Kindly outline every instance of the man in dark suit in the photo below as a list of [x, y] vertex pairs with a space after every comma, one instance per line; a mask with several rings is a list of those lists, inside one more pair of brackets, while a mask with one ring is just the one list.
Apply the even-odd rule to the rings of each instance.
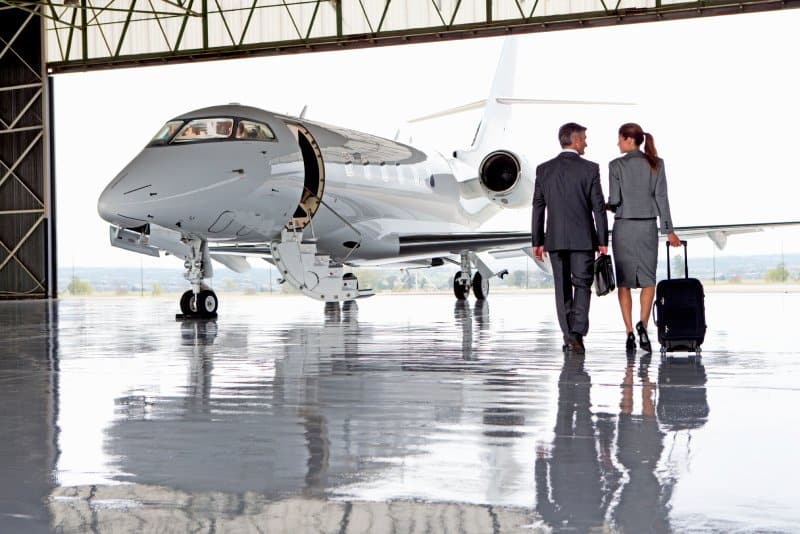
[[[545, 254], [549, 254], [553, 272], [558, 320], [564, 336], [565, 348], [581, 355], [585, 352], [583, 337], [587, 334], [589, 325], [588, 316], [593, 278], [593, 264], [595, 253], [607, 254], [608, 226], [598, 165], [582, 158], [586, 147], [586, 128], [576, 123], [566, 123], [559, 130], [559, 140], [563, 150], [557, 157], [537, 167], [533, 201], [532, 224], [533, 257], [541, 261]], [[545, 230], [545, 212], [547, 216], [547, 227]]]

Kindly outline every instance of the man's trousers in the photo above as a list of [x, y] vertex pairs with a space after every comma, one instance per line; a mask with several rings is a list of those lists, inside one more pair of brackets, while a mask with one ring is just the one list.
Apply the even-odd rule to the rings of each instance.
[[591, 297], [591, 288], [593, 281], [593, 267], [595, 251], [586, 251], [561, 250], [548, 252], [552, 266], [555, 289], [555, 296], [558, 320], [565, 339], [575, 334], [586, 335], [589, 327], [588, 317]]

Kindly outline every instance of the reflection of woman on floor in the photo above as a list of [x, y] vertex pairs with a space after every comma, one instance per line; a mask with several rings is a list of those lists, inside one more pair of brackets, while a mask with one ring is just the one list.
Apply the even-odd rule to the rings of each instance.
[[660, 483], [655, 473], [663, 448], [663, 434], [660, 430], [656, 416], [654, 400], [656, 385], [649, 380], [646, 366], [640, 366], [642, 414], [634, 414], [634, 364], [631, 360], [626, 368], [623, 382], [621, 386], [621, 397], [617, 441], [617, 458], [627, 471], [628, 479], [623, 485], [618, 503], [612, 514], [614, 524], [623, 531], [640, 533], [669, 531], [668, 512]]
[[609, 457], [608, 446], [613, 439], [603, 434], [613, 432], [613, 426], [605, 418], [599, 419], [597, 430], [592, 418], [590, 398], [591, 379], [583, 366], [584, 356], [566, 355], [559, 379], [557, 420], [550, 458], [544, 449], [537, 451], [535, 470], [537, 510], [546, 523], [558, 529], [567, 528], [581, 532], [604, 526], [605, 512], [608, 501], [609, 487], [603, 483], [609, 479], [603, 471], [612, 465], [599, 459]]

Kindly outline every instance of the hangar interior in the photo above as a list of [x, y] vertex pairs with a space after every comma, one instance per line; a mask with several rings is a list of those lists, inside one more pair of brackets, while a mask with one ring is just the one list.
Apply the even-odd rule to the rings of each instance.
[[583, 532], [638, 532], [797, 531], [799, 491], [791, 474], [799, 472], [797, 406], [800, 353], [792, 336], [800, 306], [798, 294], [718, 294], [708, 302], [709, 348], [701, 360], [660, 360], [640, 352], [632, 359], [619, 350], [618, 310], [613, 298], [595, 300], [591, 343], [585, 360], [562, 355], [560, 333], [551, 315], [552, 294], [500, 295], [492, 301], [454, 302], [451, 296], [399, 296], [388, 305], [376, 299], [320, 313], [318, 303], [287, 297], [279, 313], [265, 313], [263, 302], [242, 297], [223, 320], [174, 321], [172, 309], [159, 299], [56, 299], [56, 178], [54, 156], [52, 79], [60, 73], [546, 31], [800, 7], [796, 0], [723, 2], [474, 0], [151, 0], [0, 1], [0, 301], [0, 344], [0, 532]]
[[159, 0], [148, 2], [113, 0], [17, 1], [0, 0], [0, 217], [0, 299], [48, 298], [57, 297], [55, 184], [52, 86], [49, 78], [60, 73], [229, 58], [308, 52], [582, 28], [783, 9], [799, 6], [798, 0], [746, 0], [742, 1], [588, 0], [428, 0], [417, 2], [393, 0], [291, 0], [279, 1]]

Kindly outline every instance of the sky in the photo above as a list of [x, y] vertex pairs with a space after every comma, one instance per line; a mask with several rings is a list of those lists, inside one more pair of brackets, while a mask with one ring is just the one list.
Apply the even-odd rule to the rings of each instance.
[[[660, 155], [665, 159], [673, 223], [681, 226], [800, 220], [800, 171], [793, 157], [800, 114], [796, 51], [800, 48], [800, 9], [775, 12], [524, 35], [520, 36], [514, 97], [633, 102], [634, 106], [515, 105], [508, 148], [519, 150], [533, 166], [558, 154], [557, 129], [563, 122], [576, 121], [589, 127], [586, 158], [600, 163], [602, 184], [607, 193], [607, 162], [618, 156], [617, 129], [622, 122], [636, 122], [653, 135]], [[113, 248], [108, 244], [108, 225], [97, 216], [96, 201], [103, 188], [170, 118], [196, 108], [233, 102], [296, 115], [307, 105], [306, 118], [392, 138], [400, 131], [400, 140], [447, 153], [469, 145], [481, 114], [476, 111], [408, 126], [408, 119], [486, 98], [502, 44], [502, 38], [482, 38], [460, 41], [106, 71], [55, 76], [55, 106], [58, 248], [60, 266], [179, 266], [174, 258], [155, 259]], [[691, 239], [689, 256], [800, 253], [800, 227], [729, 238], [725, 251], [714, 251], [709, 239]], [[529, 230], [530, 208], [503, 211], [483, 229]]]

